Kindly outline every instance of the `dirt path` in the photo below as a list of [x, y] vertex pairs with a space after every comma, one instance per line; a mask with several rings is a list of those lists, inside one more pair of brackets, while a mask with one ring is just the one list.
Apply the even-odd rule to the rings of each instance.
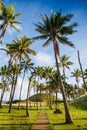
[[46, 113], [43, 109], [42, 111], [39, 115], [36, 121], [33, 125], [31, 129], [32, 130], [51, 130], [50, 124], [47, 117]]

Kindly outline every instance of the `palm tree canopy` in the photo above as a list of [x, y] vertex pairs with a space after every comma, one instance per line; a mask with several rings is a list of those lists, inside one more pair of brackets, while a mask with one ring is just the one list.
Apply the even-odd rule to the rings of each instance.
[[58, 41], [56, 42], [59, 42], [63, 44], [70, 45], [68, 46], [74, 47], [74, 45], [71, 41], [70, 42], [66, 36], [70, 34], [74, 34], [73, 33], [77, 31], [73, 28], [77, 26], [77, 23], [75, 23], [68, 25], [66, 24], [71, 20], [73, 16], [72, 14], [62, 15], [61, 11], [60, 13], [59, 11], [58, 13], [52, 12], [50, 17], [49, 17], [46, 15], [42, 16], [44, 15], [40, 14], [41, 20], [42, 18], [42, 23], [40, 22], [36, 23], [38, 24], [34, 24], [36, 27], [36, 31], [40, 33], [42, 35], [32, 38], [33, 40], [40, 39], [47, 39], [45, 43], [42, 45], [45, 46], [49, 45], [52, 40], [53, 42], [53, 38], [54, 38]]
[[68, 66], [73, 65], [73, 62], [69, 61], [69, 58], [71, 57], [64, 55], [61, 57], [60, 56], [60, 61], [63, 67], [67, 67], [65, 68], [70, 69], [70, 67]]
[[11, 5], [7, 7], [1, 2], [0, 3], [0, 30], [2, 30], [0, 36], [0, 40], [4, 35], [9, 24], [12, 28], [13, 28], [18, 31], [21, 31], [17, 28], [16, 24], [21, 24], [21, 22], [17, 21], [16, 22], [16, 18], [20, 16], [22, 14], [19, 13], [15, 14], [15, 10], [13, 5]]
[[29, 55], [27, 54], [30, 54], [35, 55], [36, 53], [34, 50], [30, 49], [30, 45], [32, 45], [32, 42], [28, 37], [24, 36], [19, 39], [17, 38], [11, 42], [13, 43], [11, 44], [6, 44], [6, 48], [7, 48], [9, 53], [12, 54], [14, 54], [14, 58], [18, 57], [17, 58], [19, 59], [24, 58], [30, 61]]
[[81, 75], [81, 71], [79, 69], [75, 69], [74, 72], [71, 72], [73, 78], [74, 77], [80, 77]]
[[71, 74], [71, 77], [75, 77], [77, 84], [79, 81], [79, 77], [81, 77], [81, 71], [79, 69], [75, 69], [74, 72], [71, 72], [72, 76]]
[[25, 61], [27, 60], [22, 59], [21, 64], [21, 69], [25, 69], [23, 70], [26, 71], [31, 70], [29, 71], [33, 70], [34, 63], [31, 63], [31, 59], [30, 61]]

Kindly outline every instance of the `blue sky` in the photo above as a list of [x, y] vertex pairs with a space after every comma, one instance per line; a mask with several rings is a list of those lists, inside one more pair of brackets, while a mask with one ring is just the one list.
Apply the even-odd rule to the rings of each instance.
[[[69, 47], [60, 45], [60, 51], [61, 55], [66, 54], [66, 55], [72, 57], [70, 58], [74, 63], [74, 64], [71, 68], [71, 72], [74, 69], [79, 67], [77, 57], [77, 50], [80, 50], [81, 60], [83, 66], [83, 70], [87, 68], [87, 60], [86, 56], [87, 50], [86, 52], [87, 42], [87, 4], [87, 0], [2, 0], [7, 6], [11, 4], [14, 4], [15, 8], [15, 13], [21, 13], [21, 15], [19, 19], [17, 19], [23, 23], [23, 24], [17, 27], [19, 27], [21, 31], [21, 33], [19, 33], [15, 31], [10, 28], [8, 28], [7, 32], [4, 39], [2, 40], [6, 43], [10, 43], [9, 42], [16, 37], [20, 37], [21, 36], [26, 35], [29, 37], [33, 37], [38, 35], [38, 34], [35, 30], [35, 25], [34, 27], [33, 23], [37, 23], [39, 20], [40, 22], [39, 13], [50, 15], [51, 10], [58, 12], [61, 8], [63, 14], [71, 13], [75, 15], [74, 16], [71, 22], [71, 23], [76, 22], [78, 23], [78, 27], [76, 28], [78, 32], [69, 37], [69, 38], [75, 45], [76, 49], [73, 49]], [[52, 45], [48, 46], [50, 47], [42, 48], [42, 45], [43, 41], [37, 41], [32, 45], [32, 49], [36, 50], [37, 54], [36, 57], [33, 57], [33, 63], [34, 61], [36, 65], [54, 65], [54, 56], [53, 52]], [[3, 52], [0, 52], [0, 65], [4, 64], [5, 63], [7, 58], [6, 55], [3, 54]], [[67, 70], [67, 75], [71, 75], [70, 74]], [[72, 82], [75, 80], [73, 79], [69, 81]]]

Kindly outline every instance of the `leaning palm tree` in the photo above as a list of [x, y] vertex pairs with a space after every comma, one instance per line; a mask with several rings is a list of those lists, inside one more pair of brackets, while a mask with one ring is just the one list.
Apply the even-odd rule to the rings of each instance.
[[62, 15], [61, 12], [55, 13], [56, 12], [52, 12], [50, 17], [46, 16], [48, 15], [42, 16], [44, 15], [40, 14], [42, 21], [43, 22], [37, 22], [39, 23], [35, 24], [36, 28], [36, 31], [40, 33], [42, 35], [40, 35], [36, 37], [32, 38], [33, 40], [40, 39], [46, 39], [45, 44], [44, 42], [43, 47], [47, 46], [48, 45], [52, 42], [53, 42], [54, 55], [55, 55], [56, 64], [59, 77], [61, 90], [63, 96], [65, 111], [66, 123], [72, 123], [73, 121], [70, 114], [68, 104], [66, 98], [66, 96], [64, 90], [63, 84], [61, 79], [60, 72], [58, 64], [59, 62], [58, 58], [60, 54], [59, 51], [59, 45], [60, 43], [64, 45], [67, 45], [71, 47], [74, 47], [73, 43], [67, 39], [69, 38], [65, 37], [69, 34], [73, 34], [73, 33], [77, 31], [73, 29], [73, 28], [77, 26], [77, 23], [74, 23], [70, 25], [68, 25], [68, 21], [69, 23], [70, 21], [71, 20], [73, 16], [72, 14]]
[[19, 13], [15, 14], [15, 10], [13, 5], [11, 5], [7, 7], [1, 2], [0, 3], [0, 22], [1, 20], [0, 24], [0, 28], [1, 32], [0, 37], [0, 42], [3, 36], [4, 37], [5, 34], [8, 26], [10, 25], [10, 26], [18, 31], [19, 31], [19, 30], [16, 25], [17, 24], [21, 24], [21, 22], [17, 21], [16, 22], [16, 18], [20, 16], [22, 14]]

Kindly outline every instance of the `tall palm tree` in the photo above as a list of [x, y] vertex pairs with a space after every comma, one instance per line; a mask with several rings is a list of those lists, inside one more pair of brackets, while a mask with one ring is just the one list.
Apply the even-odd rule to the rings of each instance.
[[4, 38], [4, 36], [6, 32], [7, 27], [10, 25], [10, 26], [18, 31], [20, 30], [16, 27], [16, 24], [21, 24], [21, 22], [17, 21], [16, 22], [16, 18], [20, 16], [22, 14], [19, 13], [15, 14], [15, 10], [13, 5], [11, 5], [7, 7], [3, 4], [5, 3], [0, 2], [0, 7], [1, 5], [0, 12], [0, 21], [2, 21], [0, 25], [1, 34], [0, 35], [0, 42], [3, 36]]
[[[35, 94], [37, 89], [37, 81], [34, 79], [32, 79], [31, 82], [31, 87], [32, 85], [34, 96]], [[36, 102], [35, 104], [36, 100], [35, 96], [34, 97], [34, 101], [33, 99], [34, 103], [34, 108], [35, 106]]]
[[[44, 67], [43, 72], [43, 78], [47, 79], [46, 80], [46, 83], [48, 81], [49, 82], [52, 77], [53, 73], [53, 67], [47, 66], [48, 67]], [[50, 91], [47, 87], [46, 92], [47, 101], [46, 99], [47, 103], [46, 101], [47, 107], [49, 103]], [[48, 93], [49, 90], [49, 95]], [[51, 102], [50, 101], [50, 103], [51, 103]], [[51, 108], [51, 107], [50, 106], [50, 108]]]
[[70, 57], [65, 55], [64, 54], [61, 58], [60, 56], [60, 65], [61, 63], [63, 68], [63, 72], [64, 78], [66, 76], [65, 73], [65, 68], [70, 69], [69, 65], [70, 66], [74, 64], [70, 61], [69, 60]]
[[5, 65], [1, 67], [0, 70], [0, 76], [2, 76], [2, 88], [1, 95], [0, 104], [0, 108], [2, 108], [2, 102], [5, 91], [6, 87], [7, 82], [6, 84], [7, 80], [6, 82], [7, 78], [7, 75], [8, 67]]
[[84, 87], [86, 90], [87, 92], [86, 82], [85, 81], [84, 74], [81, 62], [80, 57], [80, 52], [78, 50], [78, 61], [79, 63], [82, 76]]
[[17, 37], [15, 40], [12, 40], [11, 44], [6, 44], [6, 47], [9, 53], [13, 55], [13, 61], [15, 58], [17, 62], [18, 60], [20, 65], [22, 59], [23, 58], [30, 61], [29, 54], [35, 55], [36, 54], [34, 50], [30, 49], [30, 45], [31, 46], [33, 42], [26, 36], [24, 36], [18, 39]]
[[81, 77], [81, 71], [79, 69], [75, 69], [74, 72], [71, 72], [72, 76], [71, 74], [71, 77], [75, 77], [76, 82], [79, 89], [79, 77]]
[[42, 72], [43, 74], [43, 67], [39, 66], [37, 67], [35, 67], [33, 72], [32, 73], [32, 77], [33, 75], [36, 79], [37, 76], [38, 83], [36, 87], [37, 87], [37, 111], [38, 109], [38, 93], [39, 87], [38, 89], [39, 85], [39, 80], [42, 79], [43, 75]]
[[57, 95], [58, 91], [60, 91], [59, 82], [59, 77], [57, 71], [54, 71], [53, 75], [51, 79], [52, 84], [54, 92], [56, 93], [56, 111], [55, 111], [56, 113], [59, 108], [58, 100], [58, 96]]
[[59, 44], [62, 43], [63, 45], [67, 45], [71, 47], [74, 47], [73, 43], [67, 39], [69, 38], [65, 37], [69, 34], [72, 34], [77, 31], [73, 28], [77, 26], [77, 23], [74, 23], [70, 25], [68, 25], [68, 21], [69, 23], [70, 21], [71, 20], [73, 16], [72, 14], [62, 15], [62, 13], [60, 12], [54, 13], [56, 12], [52, 12], [51, 16], [49, 18], [46, 14], [44, 17], [41, 13], [40, 15], [42, 20], [42, 24], [41, 22], [37, 22], [39, 23], [35, 24], [36, 28], [36, 31], [40, 33], [42, 35], [40, 35], [36, 37], [32, 38], [33, 40], [40, 39], [46, 39], [45, 44], [44, 42], [43, 47], [47, 46], [48, 45], [52, 42], [53, 42], [54, 55], [55, 55], [56, 64], [59, 77], [61, 90], [63, 97], [64, 102], [65, 112], [66, 123], [73, 123], [73, 121], [70, 114], [68, 104], [66, 98], [65, 92], [64, 91], [63, 84], [61, 79], [60, 72], [58, 64], [59, 63], [58, 58], [60, 54], [59, 51]]
[[25, 73], [29, 71], [27, 70], [31, 71], [32, 68], [33, 70], [33, 65], [35, 64], [31, 63], [31, 59], [30, 61], [26, 61], [23, 59], [21, 63], [21, 68], [23, 68], [23, 70], [24, 70], [21, 84], [19, 97], [18, 108], [19, 110], [20, 108], [21, 95], [23, 83], [25, 77]]
[[9, 100], [9, 108], [8, 113], [11, 113], [13, 100], [15, 92], [17, 82], [19, 73], [20, 71], [19, 64], [14, 64], [10, 66], [9, 72], [10, 72], [12, 76], [11, 75], [12, 79], [11, 90]]

